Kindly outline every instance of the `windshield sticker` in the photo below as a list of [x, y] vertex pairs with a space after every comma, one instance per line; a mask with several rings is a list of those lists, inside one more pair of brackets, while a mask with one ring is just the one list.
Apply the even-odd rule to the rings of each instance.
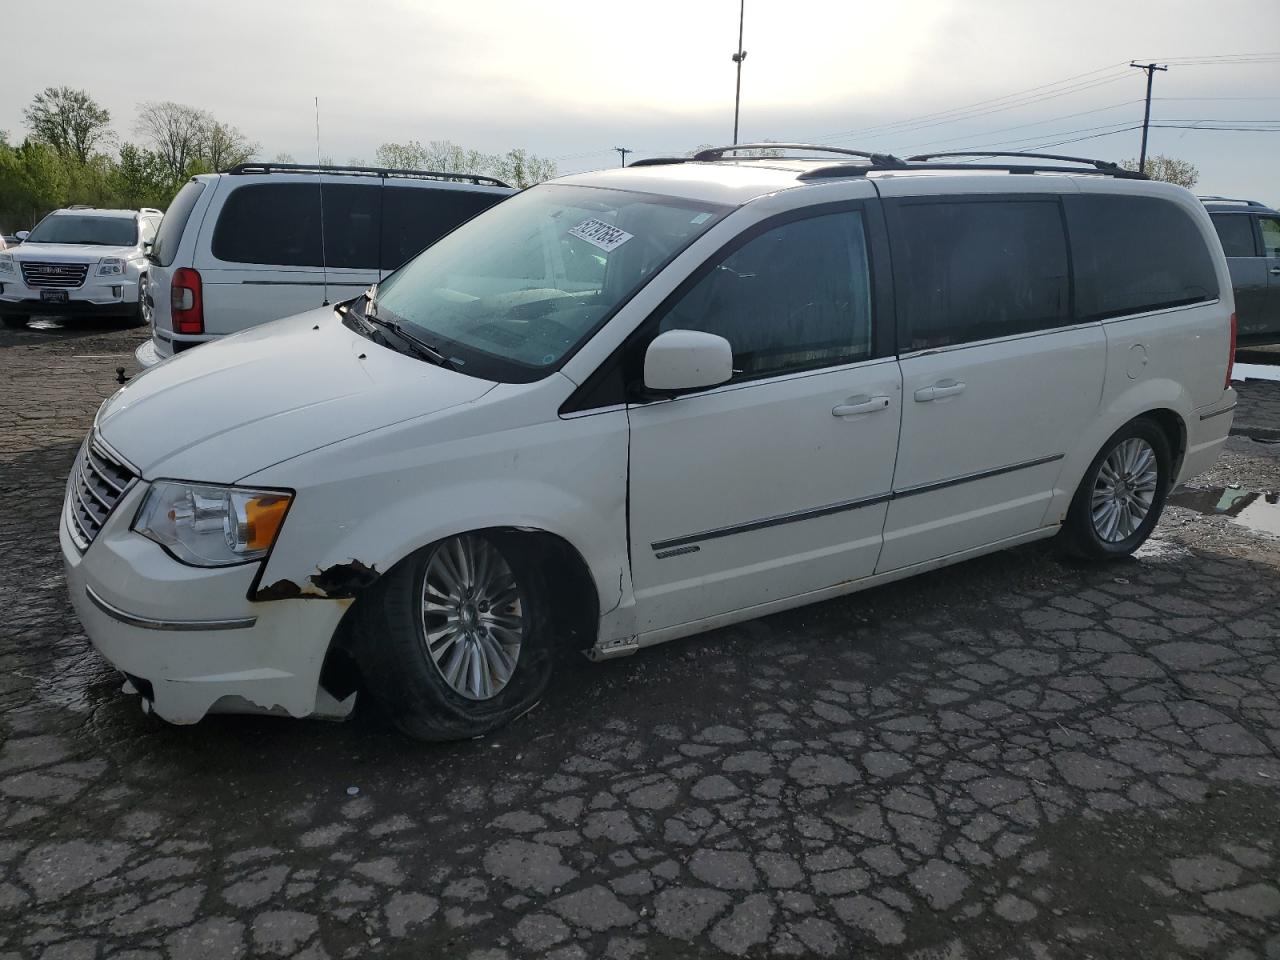
[[695, 216], [690, 222], [693, 225], [699, 225], [705, 222], [711, 218], [711, 214], [704, 212]]
[[573, 227], [568, 231], [570, 235], [580, 238], [606, 252], [610, 252], [631, 239], [633, 235], [597, 219], [588, 219]]

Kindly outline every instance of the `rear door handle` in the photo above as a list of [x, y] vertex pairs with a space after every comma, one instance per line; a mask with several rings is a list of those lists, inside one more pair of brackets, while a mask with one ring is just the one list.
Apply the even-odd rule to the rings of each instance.
[[957, 395], [965, 391], [966, 385], [963, 381], [947, 380], [942, 380], [930, 386], [918, 389], [914, 393], [915, 402], [927, 402]]
[[834, 417], [841, 418], [877, 412], [887, 409], [890, 403], [890, 398], [886, 396], [880, 396], [868, 397], [863, 395], [849, 398], [846, 402], [833, 407], [831, 412]]
[[1273, 267], [1268, 271], [1272, 275], [1280, 275], [1280, 267]]

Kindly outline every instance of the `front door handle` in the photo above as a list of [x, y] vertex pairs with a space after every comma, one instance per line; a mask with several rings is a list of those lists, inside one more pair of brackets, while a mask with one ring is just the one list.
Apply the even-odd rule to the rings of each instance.
[[1280, 266], [1270, 268], [1269, 273], [1272, 275], [1280, 275]]
[[915, 402], [929, 402], [935, 400], [958, 395], [965, 390], [966, 385], [963, 381], [949, 380], [942, 380], [930, 386], [918, 389], [914, 393]]
[[834, 406], [831, 412], [834, 417], [841, 418], [877, 412], [887, 409], [890, 403], [890, 398], [886, 396], [880, 396], [868, 397], [863, 395], [849, 398], [845, 403]]

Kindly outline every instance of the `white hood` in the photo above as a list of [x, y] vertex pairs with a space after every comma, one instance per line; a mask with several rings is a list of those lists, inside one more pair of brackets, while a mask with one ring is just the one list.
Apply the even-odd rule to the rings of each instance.
[[231, 483], [279, 462], [361, 433], [479, 399], [494, 383], [457, 373], [380, 346], [345, 327], [332, 307], [322, 307], [183, 352], [137, 376], [103, 404], [96, 421], [102, 437], [149, 479], [168, 478]]
[[52, 261], [78, 263], [96, 263], [101, 259], [109, 257], [128, 259], [142, 256], [136, 246], [116, 246], [28, 242], [15, 247], [8, 251], [20, 262]]

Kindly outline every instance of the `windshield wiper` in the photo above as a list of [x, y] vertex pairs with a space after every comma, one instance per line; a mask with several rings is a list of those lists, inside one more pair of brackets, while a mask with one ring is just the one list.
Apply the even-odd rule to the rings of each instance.
[[384, 345], [396, 350], [387, 340], [384, 331], [389, 331], [416, 356], [443, 368], [456, 371], [460, 368], [458, 364], [435, 347], [419, 338], [405, 329], [403, 324], [397, 321], [380, 317], [375, 312], [376, 302], [371, 294], [367, 292], [361, 295], [365, 305], [364, 309], [358, 312], [350, 308], [344, 308], [347, 315], [353, 317], [372, 334], [377, 334]]

